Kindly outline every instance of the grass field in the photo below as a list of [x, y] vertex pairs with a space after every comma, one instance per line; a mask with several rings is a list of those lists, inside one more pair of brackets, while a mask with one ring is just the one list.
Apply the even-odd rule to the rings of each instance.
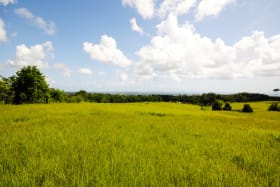
[[[74, 104], [22, 105], [18, 106], [8, 105], [0, 105], [0, 186], [165, 186], [280, 186], [280, 112], [267, 112], [269, 101], [259, 103], [250, 103], [255, 112], [248, 114], [235, 111], [229, 112], [212, 112], [209, 107], [206, 111], [200, 110], [200, 106], [169, 103], [101, 104], [82, 103]], [[242, 108], [242, 103], [231, 104], [235, 110]]]

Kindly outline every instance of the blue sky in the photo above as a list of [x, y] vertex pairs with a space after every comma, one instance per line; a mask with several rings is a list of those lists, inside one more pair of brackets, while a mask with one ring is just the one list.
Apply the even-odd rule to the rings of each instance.
[[121, 92], [131, 91], [140, 92], [162, 92], [195, 93], [209, 92], [228, 93], [245, 91], [252, 92], [272, 93], [272, 89], [280, 87], [280, 27], [278, 19], [280, 15], [280, 1], [276, 0], [134, 0], [82, 0], [61, 1], [53, 0], [0, 0], [0, 75], [8, 77], [24, 66], [29, 65], [37, 65], [45, 75], [50, 86], [68, 91], [86, 90], [96, 92], [106, 92], [110, 91]]

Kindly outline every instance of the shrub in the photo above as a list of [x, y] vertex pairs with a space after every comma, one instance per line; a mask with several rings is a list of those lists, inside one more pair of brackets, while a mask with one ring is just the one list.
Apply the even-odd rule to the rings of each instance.
[[222, 110], [222, 102], [218, 100], [216, 100], [212, 105], [212, 109], [213, 111]]
[[273, 103], [269, 106], [268, 111], [280, 111], [280, 106], [278, 106], [278, 103]]
[[223, 110], [230, 111], [232, 110], [232, 108], [230, 104], [231, 103], [226, 102], [228, 103], [225, 103], [225, 107], [224, 105]]
[[242, 111], [243, 112], [252, 113], [253, 111], [252, 107], [248, 104], [244, 104]]

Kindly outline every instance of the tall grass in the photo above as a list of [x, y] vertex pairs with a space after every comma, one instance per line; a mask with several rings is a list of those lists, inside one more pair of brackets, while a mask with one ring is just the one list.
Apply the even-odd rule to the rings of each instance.
[[[92, 104], [88, 103], [74, 104], [26, 105], [17, 106], [0, 105], [0, 186], [280, 186], [280, 113], [266, 111], [270, 103], [262, 103], [249, 103], [255, 109], [253, 114], [246, 114], [239, 112], [213, 112], [209, 109], [205, 111], [200, 110], [200, 106], [164, 103], [106, 104]], [[232, 105], [234, 111], [242, 108], [243, 104], [236, 103]]]

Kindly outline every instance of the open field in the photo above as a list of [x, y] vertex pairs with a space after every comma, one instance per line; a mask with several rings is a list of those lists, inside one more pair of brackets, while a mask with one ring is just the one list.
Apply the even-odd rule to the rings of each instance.
[[[280, 186], [280, 112], [267, 112], [269, 101], [259, 103], [250, 103], [255, 112], [251, 114], [247, 114], [235, 111], [229, 112], [212, 112], [208, 107], [206, 111], [200, 110], [200, 106], [170, 103], [99, 104], [90, 103], [70, 104], [24, 105], [17, 106], [9, 105], [0, 105], [0, 186]], [[233, 110], [242, 109], [243, 103], [233, 103]]]

